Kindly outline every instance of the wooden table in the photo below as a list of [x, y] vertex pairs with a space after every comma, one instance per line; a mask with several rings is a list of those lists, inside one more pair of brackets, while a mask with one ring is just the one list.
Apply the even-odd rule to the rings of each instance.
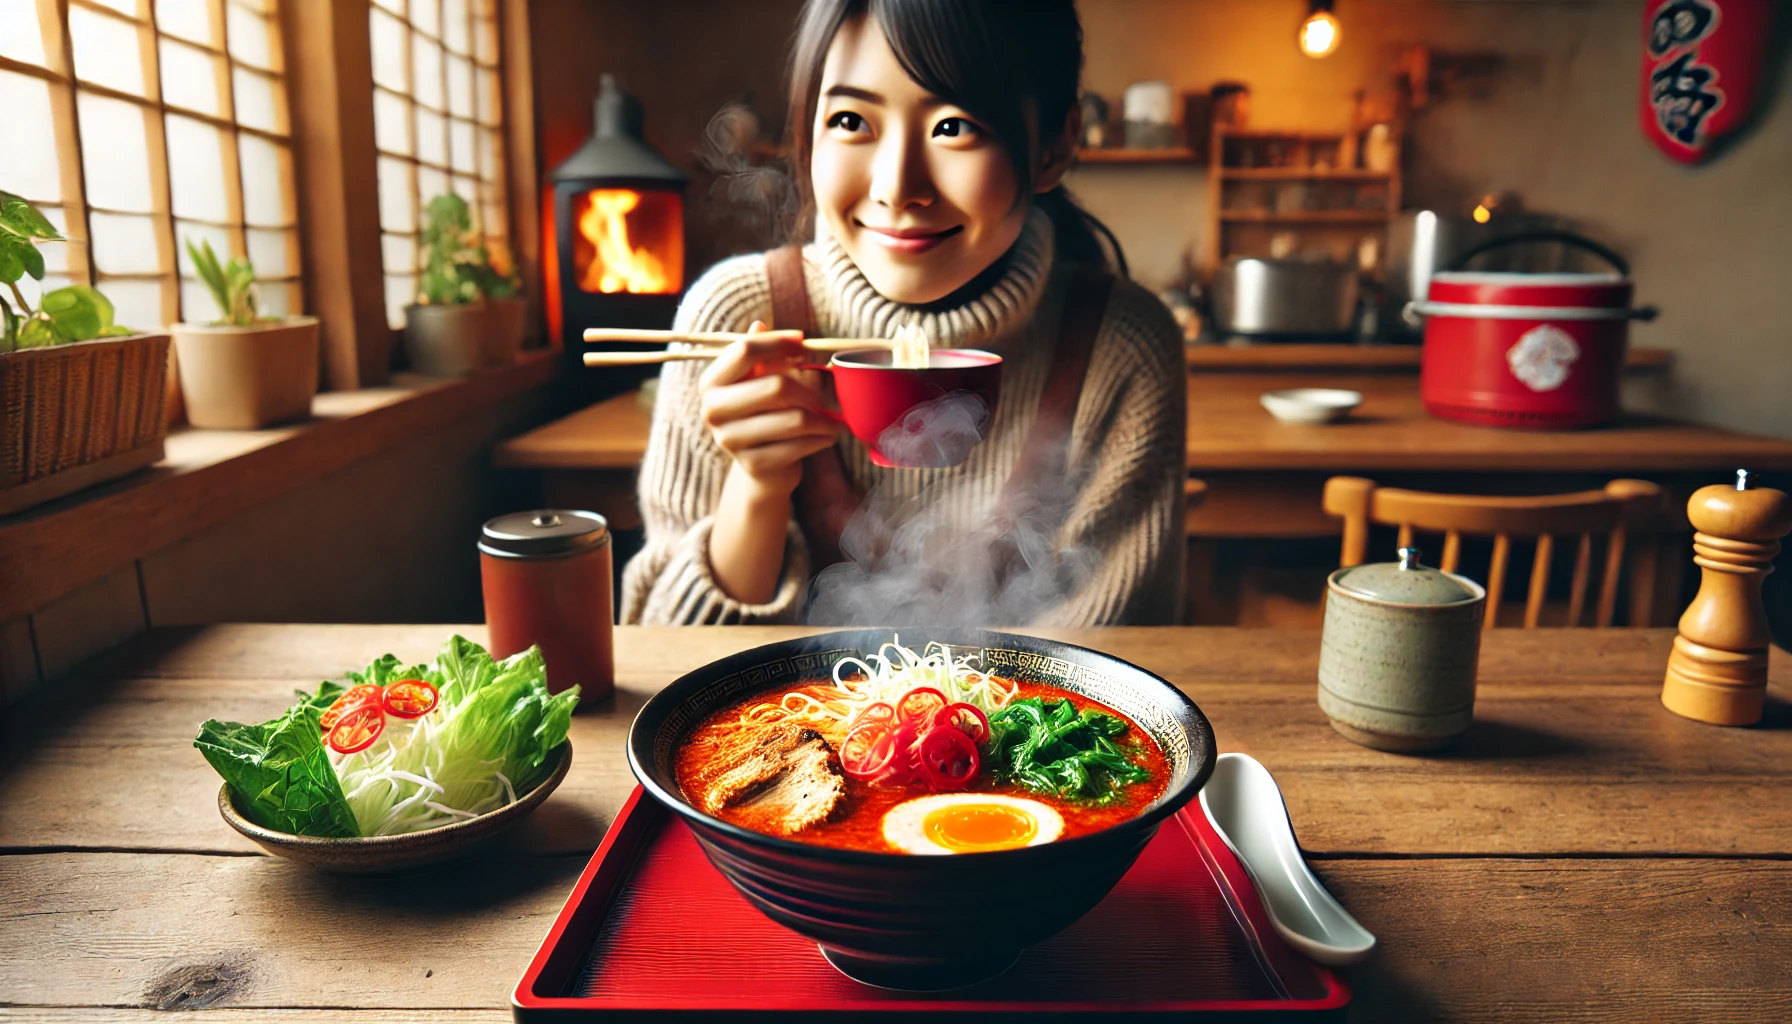
[[[1474, 492], [1571, 490], [1621, 475], [1641, 476], [1682, 490], [1725, 476], [1736, 468], [1792, 470], [1792, 442], [1655, 417], [1631, 416], [1601, 429], [1554, 433], [1476, 427], [1429, 418], [1422, 409], [1416, 376], [1396, 374], [1254, 373], [1191, 373], [1189, 380], [1188, 467], [1208, 484], [1207, 499], [1190, 518], [1189, 532], [1208, 537], [1308, 537], [1337, 533], [1338, 523], [1322, 514], [1318, 497], [1327, 476], [1354, 472], [1390, 482]], [[609, 399], [498, 445], [493, 456], [498, 468], [542, 470], [547, 503], [596, 509], [624, 528], [638, 524], [633, 475], [647, 446], [649, 412], [633, 393]], [[1293, 426], [1279, 423], [1260, 407], [1258, 396], [1265, 390], [1310, 386], [1345, 386], [1364, 392], [1364, 403], [1348, 422], [1328, 426]]]
[[[1457, 752], [1406, 758], [1357, 747], [1330, 730], [1314, 701], [1318, 635], [1299, 631], [1176, 628], [1068, 631], [1057, 635], [1127, 657], [1177, 683], [1211, 716], [1221, 749], [1251, 752], [1278, 775], [1307, 855], [1330, 888], [1382, 941], [1372, 960], [1350, 971], [1357, 1021], [1789, 1021], [1792, 1006], [1792, 663], [1776, 650], [1768, 723], [1756, 729], [1720, 729], [1673, 717], [1656, 699], [1671, 635], [1664, 631], [1498, 631], [1485, 638], [1477, 725]], [[633, 783], [621, 751], [628, 722], [647, 697], [679, 674], [719, 656], [796, 632], [777, 628], [619, 629], [617, 698], [574, 719], [575, 762], [565, 785], [531, 818], [482, 859], [380, 879], [331, 878], [262, 855], [217, 817], [217, 778], [189, 743], [205, 717], [261, 722], [284, 708], [292, 691], [391, 651], [411, 660], [428, 656], [451, 627], [246, 625], [152, 631], [41, 701], [12, 709], [0, 776], [0, 1015], [61, 1021], [163, 1020], [167, 1009], [203, 1009], [196, 1021], [508, 1020], [507, 995]]]

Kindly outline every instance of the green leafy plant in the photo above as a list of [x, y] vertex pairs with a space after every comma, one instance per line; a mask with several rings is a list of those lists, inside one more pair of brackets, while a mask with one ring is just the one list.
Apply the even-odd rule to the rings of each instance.
[[234, 257], [222, 265], [208, 240], [202, 240], [197, 248], [189, 238], [185, 244], [192, 263], [224, 315], [217, 323], [242, 327], [251, 326], [264, 320], [258, 315], [253, 266], [246, 258]]
[[434, 197], [426, 206], [422, 242], [426, 256], [425, 269], [419, 283], [418, 303], [426, 305], [443, 305], [475, 302], [487, 297], [501, 299], [514, 297], [521, 292], [521, 282], [510, 269], [507, 250], [487, 247], [473, 225], [470, 207], [462, 197], [450, 193]]
[[472, 228], [470, 209], [464, 199], [451, 193], [432, 198], [426, 206], [426, 219], [422, 235], [426, 262], [419, 289], [419, 304], [444, 305], [474, 302], [483, 297], [479, 281], [479, 270], [488, 262]]
[[37, 242], [65, 240], [43, 214], [24, 198], [0, 189], [0, 282], [6, 285], [12, 299], [0, 295], [0, 351], [65, 344], [102, 337], [131, 335], [133, 330], [113, 323], [114, 307], [99, 291], [87, 285], [70, 285], [45, 293], [34, 310], [17, 284], [26, 275], [39, 282], [45, 277], [45, 263]]

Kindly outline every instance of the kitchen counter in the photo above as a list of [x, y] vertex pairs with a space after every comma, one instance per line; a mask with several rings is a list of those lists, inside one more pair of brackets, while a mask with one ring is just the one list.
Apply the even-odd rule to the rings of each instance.
[[[1332, 732], [1313, 699], [1319, 635], [1305, 631], [1163, 628], [1053, 631], [1050, 635], [1122, 655], [1171, 680], [1204, 707], [1223, 751], [1248, 751], [1278, 775], [1299, 837], [1318, 875], [1382, 942], [1369, 962], [1345, 972], [1356, 992], [1352, 1021], [1780, 1021], [1792, 1016], [1792, 869], [1792, 660], [1776, 649], [1767, 722], [1755, 729], [1721, 729], [1673, 717], [1657, 701], [1671, 630], [1494, 631], [1485, 637], [1476, 725], [1458, 750], [1428, 758], [1375, 753]], [[219, 780], [190, 743], [205, 717], [261, 722], [287, 706], [293, 691], [389, 652], [421, 660], [455, 629], [482, 640], [482, 627], [238, 625], [152, 631], [8, 716], [0, 776], [0, 1005], [9, 1019], [116, 1022], [166, 1020], [166, 1010], [197, 1010], [196, 1021], [509, 1021], [508, 994], [633, 784], [622, 753], [628, 723], [647, 697], [684, 672], [720, 656], [797, 632], [781, 628], [618, 629], [618, 696], [574, 717], [572, 772], [538, 813], [475, 860], [381, 878], [331, 878], [267, 856], [223, 824], [215, 808]]]

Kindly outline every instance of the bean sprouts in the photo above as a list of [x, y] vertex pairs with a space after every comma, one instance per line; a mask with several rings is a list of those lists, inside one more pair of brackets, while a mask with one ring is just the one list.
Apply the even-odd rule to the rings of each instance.
[[813, 684], [784, 693], [779, 699], [750, 705], [740, 714], [743, 726], [790, 721], [813, 727], [831, 742], [838, 743], [857, 714], [873, 702], [892, 702], [915, 687], [934, 687], [950, 702], [968, 702], [990, 716], [1004, 707], [1017, 695], [1019, 686], [982, 671], [978, 654], [953, 656], [950, 646], [931, 641], [920, 654], [900, 644], [899, 636], [866, 658], [846, 657], [833, 664], [830, 684]]

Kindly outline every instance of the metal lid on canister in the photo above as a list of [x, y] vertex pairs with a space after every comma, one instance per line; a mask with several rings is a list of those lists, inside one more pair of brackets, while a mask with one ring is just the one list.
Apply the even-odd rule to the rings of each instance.
[[611, 541], [607, 523], [603, 516], [589, 511], [541, 509], [508, 514], [491, 519], [484, 524], [479, 549], [482, 553], [505, 558], [553, 558], [570, 556], [603, 547]]
[[1402, 605], [1450, 605], [1477, 600], [1485, 594], [1476, 586], [1441, 570], [1420, 565], [1421, 552], [1417, 547], [1399, 548], [1400, 562], [1366, 564], [1337, 571], [1333, 578], [1338, 588], [1353, 595]]

